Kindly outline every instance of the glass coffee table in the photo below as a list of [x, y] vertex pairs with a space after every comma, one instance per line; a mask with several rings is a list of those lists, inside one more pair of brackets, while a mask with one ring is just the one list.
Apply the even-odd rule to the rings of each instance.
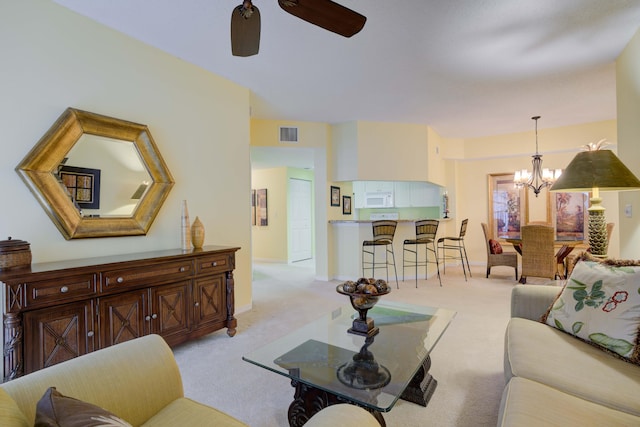
[[289, 378], [295, 390], [294, 399], [289, 408], [288, 415], [290, 426], [301, 426], [318, 411], [327, 406], [339, 403], [349, 403], [363, 407], [373, 414], [383, 427], [385, 423], [382, 413], [390, 411], [399, 398], [426, 406], [438, 383], [428, 372], [431, 364], [430, 353], [454, 317], [456, 313], [446, 309], [404, 304], [382, 300], [367, 313], [380, 331], [371, 337], [347, 333], [357, 315], [351, 305], [346, 305], [244, 356], [243, 360]]

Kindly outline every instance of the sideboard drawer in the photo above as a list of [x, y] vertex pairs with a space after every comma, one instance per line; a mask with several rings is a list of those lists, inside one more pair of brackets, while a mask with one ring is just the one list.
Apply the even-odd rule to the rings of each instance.
[[27, 306], [30, 307], [41, 305], [45, 305], [53, 301], [57, 301], [63, 299], [67, 301], [82, 297], [90, 297], [96, 293], [96, 275], [91, 273], [74, 276], [70, 276], [40, 281], [26, 282], [27, 292]]
[[193, 274], [193, 263], [190, 259], [176, 262], [157, 263], [148, 267], [140, 267], [118, 270], [104, 272], [102, 284], [103, 286], [102, 290], [104, 291], [140, 285], [144, 285], [168, 279], [173, 279], [187, 277]]
[[217, 255], [213, 255], [208, 257], [204, 257], [196, 259], [196, 269], [198, 275], [205, 274], [209, 274], [221, 272], [228, 271], [232, 269], [229, 255], [225, 254], [221, 254]]

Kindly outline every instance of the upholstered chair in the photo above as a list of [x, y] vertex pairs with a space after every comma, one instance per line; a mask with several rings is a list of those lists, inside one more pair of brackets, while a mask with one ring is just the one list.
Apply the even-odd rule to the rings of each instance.
[[518, 256], [516, 251], [503, 251], [502, 247], [499, 242], [490, 238], [488, 227], [486, 223], [481, 223], [485, 239], [487, 254], [487, 262], [486, 277], [489, 278], [492, 266], [504, 266], [513, 267], [515, 270], [515, 279], [518, 280]]

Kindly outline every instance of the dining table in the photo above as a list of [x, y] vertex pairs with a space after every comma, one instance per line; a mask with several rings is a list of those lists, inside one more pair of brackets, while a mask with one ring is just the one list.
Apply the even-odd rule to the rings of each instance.
[[[564, 281], [567, 277], [567, 269], [565, 263], [566, 257], [577, 247], [583, 245], [586, 249], [588, 246], [584, 240], [571, 237], [557, 237], [554, 241], [554, 247], [559, 249], [555, 252], [556, 266], [556, 273], [557, 277]], [[522, 238], [519, 236], [499, 236], [507, 242], [512, 244], [517, 253], [519, 253], [522, 257]]]

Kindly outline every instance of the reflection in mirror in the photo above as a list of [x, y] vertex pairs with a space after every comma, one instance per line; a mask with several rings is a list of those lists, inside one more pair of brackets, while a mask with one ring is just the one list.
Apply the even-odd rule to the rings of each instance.
[[57, 227], [66, 239], [144, 235], [149, 229], [174, 183], [172, 176], [158, 150], [147, 126], [139, 124], [68, 107], [15, 169]]
[[[148, 187], [151, 178], [143, 163], [137, 150], [132, 142], [93, 135], [84, 134], [67, 154], [60, 169], [60, 184], [65, 186], [74, 204], [80, 211], [82, 216], [91, 217], [130, 217], [138, 205]], [[87, 182], [87, 189], [80, 192], [76, 189], [81, 188], [77, 178], [78, 174], [64, 174], [71, 168], [76, 168], [88, 169], [99, 172], [99, 182]], [[88, 203], [95, 200], [99, 200], [99, 204]]]

